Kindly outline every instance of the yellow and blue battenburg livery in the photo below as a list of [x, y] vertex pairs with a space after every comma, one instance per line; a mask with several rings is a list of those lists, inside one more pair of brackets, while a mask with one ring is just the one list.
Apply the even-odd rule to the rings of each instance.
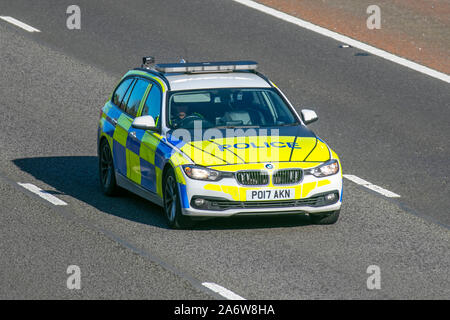
[[303, 109], [299, 115], [279, 89], [256, 69], [257, 64], [252, 61], [153, 64], [153, 59], [147, 56], [142, 67], [130, 71], [124, 75], [101, 111], [98, 133], [99, 168], [101, 187], [105, 194], [112, 195], [125, 188], [163, 207], [170, 227], [178, 228], [189, 226], [196, 217], [224, 217], [237, 215], [308, 214], [314, 223], [327, 224], [337, 222], [342, 201], [342, 169], [337, 155], [305, 125], [318, 119], [314, 111]]

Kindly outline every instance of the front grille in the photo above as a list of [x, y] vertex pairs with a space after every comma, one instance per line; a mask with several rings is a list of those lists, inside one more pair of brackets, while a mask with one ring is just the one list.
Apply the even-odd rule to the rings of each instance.
[[269, 176], [267, 172], [261, 171], [241, 171], [236, 173], [236, 178], [239, 183], [243, 185], [253, 186], [257, 185], [259, 186], [263, 185], [267, 185], [269, 182]]
[[288, 169], [286, 170], [280, 170], [276, 172], [273, 176], [272, 181], [274, 185], [283, 185], [294, 184], [299, 183], [302, 179], [303, 175], [303, 171], [300, 169]]

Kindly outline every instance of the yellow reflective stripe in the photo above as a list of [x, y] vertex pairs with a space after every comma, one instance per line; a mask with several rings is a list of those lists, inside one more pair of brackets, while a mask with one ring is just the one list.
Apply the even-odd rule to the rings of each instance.
[[127, 177], [134, 182], [138, 184], [141, 184], [141, 176], [140, 161], [140, 157], [134, 153], [127, 149], [126, 151], [127, 163]]
[[240, 198], [239, 187], [233, 186], [221, 186], [223, 192], [230, 194], [234, 200], [238, 201], [243, 200]]
[[307, 158], [306, 160], [308, 161], [312, 161], [321, 162], [326, 161], [330, 159], [330, 155], [329, 150], [325, 143], [322, 142], [318, 140], [317, 143], [316, 147]]
[[153, 85], [150, 83], [146, 89], [143, 96], [142, 100], [140, 102], [139, 108], [137, 114], [137, 116], [141, 116], [143, 108], [145, 104], [147, 97], [147, 96], [151, 89]]
[[[300, 145], [301, 149], [294, 149], [292, 154], [291, 161], [304, 161], [305, 159], [311, 151], [316, 145], [316, 138], [306, 137], [308, 138], [302, 137], [298, 137], [296, 141], [296, 145]], [[310, 160], [308, 156], [308, 161], [318, 161], [316, 160]]]
[[123, 146], [126, 147], [126, 143], [128, 134], [128, 131], [125, 131], [122, 127], [118, 126], [117, 125], [115, 131], [114, 129], [113, 139]]
[[140, 155], [144, 160], [154, 165], [155, 165], [155, 161], [156, 151], [157, 147], [160, 142], [160, 139], [159, 139], [153, 135], [153, 134], [146, 131], [143, 136], [142, 141], [141, 139]]
[[155, 77], [148, 73], [140, 71], [134, 70], [132, 70], [128, 72], [124, 77], [131, 75], [141, 75], [145, 77], [151, 78], [153, 80], [158, 82], [159, 83], [161, 87], [163, 92], [167, 91], [166, 90], [165, 88], [165, 84], [159, 78]]
[[[220, 158], [223, 157], [223, 151], [219, 157], [216, 157], [203, 151], [203, 145], [206, 144], [211, 143], [207, 141], [196, 141], [191, 143], [194, 145], [187, 143], [179, 149], [184, 153], [197, 164], [202, 165], [206, 164], [213, 165], [222, 165], [227, 163]], [[237, 157], [231, 153], [230, 153], [235, 159]], [[217, 148], [217, 144], [213, 147]]]
[[[292, 149], [288, 147], [287, 143], [293, 144], [295, 137], [289, 136], [256, 136], [244, 136], [227, 138], [223, 139], [223, 145], [233, 145], [229, 150], [222, 153], [225, 157], [223, 158], [228, 162], [262, 162], [279, 161], [283, 160], [288, 161], [290, 157]], [[236, 154], [241, 161], [236, 161], [234, 154]], [[273, 146], [275, 147], [267, 147], [267, 145]]]
[[311, 182], [307, 183], [304, 183], [302, 186], [302, 194], [301, 198], [305, 198], [310, 192], [311, 191], [316, 187], [316, 182]]
[[204, 186], [205, 191], [206, 190], [215, 191], [221, 192], [222, 190], [220, 185], [210, 184], [208, 184]]
[[[295, 161], [300, 162], [304, 160], [316, 145], [316, 138], [307, 137], [307, 138], [300, 137], [296, 139], [295, 136], [245, 136], [216, 139], [212, 142], [207, 139], [200, 141], [195, 141], [184, 145], [181, 149], [186, 154], [199, 165], [215, 166], [228, 163], [239, 164], [260, 162], [264, 163], [271, 162]], [[319, 153], [320, 155], [322, 143], [317, 143], [318, 147], [314, 154], [316, 159]], [[325, 154], [329, 154], [326, 148]], [[317, 162], [323, 162], [320, 158]]]
[[169, 160], [174, 167], [184, 164], [186, 164], [190, 163], [187, 159], [177, 152], [176, 152], [174, 153], [173, 153]]
[[161, 197], [163, 197], [162, 190], [162, 169], [155, 167], [156, 177], [156, 188], [157, 194]]
[[163, 196], [162, 191], [162, 168], [158, 168], [155, 163], [156, 151], [159, 143], [161, 143], [159, 134], [153, 133], [145, 132], [141, 141], [140, 153], [140, 157], [151, 164], [155, 166], [156, 182], [155, 180], [157, 194], [161, 197]]
[[130, 128], [132, 123], [132, 119], [124, 113], [121, 113], [120, 117], [117, 120], [119, 125], [124, 128], [124, 129], [128, 131]]
[[123, 113], [122, 113], [119, 118], [113, 135], [114, 140], [115, 140], [123, 146], [126, 147], [126, 143], [128, 135], [128, 131], [131, 126], [132, 120], [127, 116]]
[[181, 168], [182, 167], [179, 166], [175, 167], [175, 173], [176, 179], [178, 183], [183, 184], [185, 185], [186, 183], [184, 176], [181, 170]]
[[322, 180], [318, 181], [317, 187], [320, 187], [326, 185], [331, 184], [331, 181], [326, 179], [327, 180]]

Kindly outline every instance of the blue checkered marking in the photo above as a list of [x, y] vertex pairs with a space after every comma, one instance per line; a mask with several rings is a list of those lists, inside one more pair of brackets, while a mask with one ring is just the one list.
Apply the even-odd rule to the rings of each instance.
[[190, 207], [187, 195], [186, 186], [186, 185], [178, 183], [179, 187], [181, 202], [181, 207], [184, 208], [188, 208]]
[[170, 158], [173, 154], [175, 151], [164, 143], [160, 141], [156, 149], [155, 160], [155, 166], [161, 169], [162, 169], [166, 161], [166, 159], [170, 159]]
[[156, 193], [157, 192], [156, 187], [156, 173], [155, 166], [147, 161], [141, 158], [140, 158], [141, 180], [141, 186], [146, 189], [154, 193]]
[[127, 172], [127, 171], [126, 150], [124, 146], [123, 146], [115, 140], [113, 140], [113, 151], [114, 163], [118, 172], [126, 176]]
[[133, 131], [136, 132], [136, 139], [132, 137], [128, 134], [127, 140], [126, 143], [126, 148], [138, 155], [140, 154], [140, 148], [142, 139], [145, 133], [145, 131], [143, 130], [138, 130], [134, 128], [131, 127], [129, 132]]

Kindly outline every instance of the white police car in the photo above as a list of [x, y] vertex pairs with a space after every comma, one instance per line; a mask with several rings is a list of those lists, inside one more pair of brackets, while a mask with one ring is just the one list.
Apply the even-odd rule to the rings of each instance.
[[189, 226], [192, 217], [225, 217], [237, 215], [308, 214], [314, 223], [329, 224], [337, 221], [342, 203], [342, 170], [337, 154], [305, 126], [318, 119], [314, 111], [303, 109], [299, 115], [280, 90], [267, 78], [255, 70], [258, 63], [251, 61], [208, 62], [159, 64], [152, 66], [153, 58], [145, 57], [143, 66], [125, 74], [102, 109], [98, 130], [99, 171], [102, 191], [112, 196], [121, 186], [163, 207], [170, 227], [177, 228]]

